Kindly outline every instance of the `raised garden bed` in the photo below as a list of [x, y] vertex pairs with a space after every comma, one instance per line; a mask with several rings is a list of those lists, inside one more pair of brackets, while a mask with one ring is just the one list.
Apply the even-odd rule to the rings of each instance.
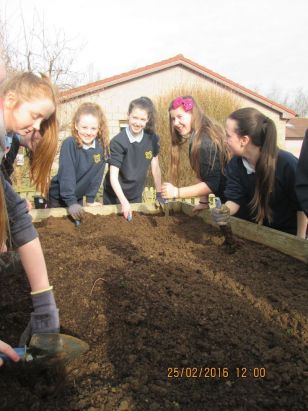
[[[185, 410], [306, 410], [308, 402], [308, 271], [307, 264], [259, 244], [241, 239], [235, 254], [226, 254], [221, 233], [218, 229], [182, 213], [174, 214], [167, 218], [162, 215], [143, 215], [135, 213], [131, 223], [116, 215], [88, 215], [78, 229], [66, 217], [50, 218], [37, 223], [40, 236], [61, 316], [62, 332], [76, 336], [89, 342], [90, 351], [61, 370], [32, 370], [31, 374], [26, 366], [14, 366], [0, 369], [0, 409], [15, 410], [103, 410], [108, 411]], [[24, 276], [18, 262], [9, 264], [8, 255], [2, 266], [2, 285], [0, 294], [1, 338], [15, 345], [28, 319], [31, 306]]]

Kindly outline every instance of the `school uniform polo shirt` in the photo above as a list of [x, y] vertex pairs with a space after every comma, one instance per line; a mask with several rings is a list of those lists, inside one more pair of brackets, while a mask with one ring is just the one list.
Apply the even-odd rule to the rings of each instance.
[[[142, 193], [144, 189], [148, 169], [152, 159], [159, 154], [159, 139], [157, 135], [144, 132], [143, 136], [136, 139], [127, 133], [127, 130], [123, 130], [111, 140], [110, 147], [111, 156], [108, 162], [111, 165], [119, 168], [119, 182], [124, 194], [129, 202], [135, 203], [142, 201]], [[110, 169], [106, 176], [104, 184], [104, 204], [118, 204], [119, 200], [113, 190], [110, 180]]]

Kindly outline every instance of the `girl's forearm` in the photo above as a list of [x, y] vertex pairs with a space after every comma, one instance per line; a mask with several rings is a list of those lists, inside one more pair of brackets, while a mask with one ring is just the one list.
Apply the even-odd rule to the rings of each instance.
[[228, 201], [224, 204], [229, 208], [230, 211], [230, 215], [234, 215], [235, 214], [239, 211], [240, 207], [240, 205], [232, 201]]
[[111, 185], [117, 197], [121, 204], [128, 201], [125, 195], [124, 194], [121, 186], [118, 179], [118, 176], [115, 176], [111, 175], [110, 179]]
[[26, 273], [32, 291], [36, 291], [46, 289], [50, 286], [47, 271], [45, 260], [39, 239], [35, 237], [35, 239], [22, 246], [18, 248], [18, 252], [20, 256], [22, 264]]
[[206, 196], [212, 192], [208, 185], [204, 182], [199, 182], [199, 183], [189, 186], [183, 187], [179, 187], [179, 196], [180, 198], [184, 198], [199, 197]]
[[306, 238], [307, 232], [307, 224], [308, 220], [304, 212], [302, 211], [298, 211], [297, 214], [297, 237], [304, 239]]

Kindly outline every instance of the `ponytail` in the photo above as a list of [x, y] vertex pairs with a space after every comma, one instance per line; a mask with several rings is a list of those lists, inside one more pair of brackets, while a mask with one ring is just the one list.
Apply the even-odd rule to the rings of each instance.
[[229, 117], [237, 122], [236, 133], [241, 136], [249, 135], [252, 143], [260, 148], [260, 156], [256, 165], [256, 188], [252, 199], [249, 204], [253, 216], [257, 223], [263, 224], [265, 217], [270, 224], [272, 220], [272, 211], [269, 204], [269, 201], [274, 189], [276, 167], [278, 151], [277, 142], [277, 134], [276, 127], [273, 121], [254, 108], [243, 108], [232, 113]]

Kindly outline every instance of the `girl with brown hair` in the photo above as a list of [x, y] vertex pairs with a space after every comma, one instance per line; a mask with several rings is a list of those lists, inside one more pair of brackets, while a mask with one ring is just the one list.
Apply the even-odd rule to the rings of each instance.
[[[44, 137], [38, 144], [31, 174], [33, 180], [40, 188], [43, 193], [47, 192], [51, 166], [57, 147], [56, 104], [56, 97], [53, 87], [47, 78], [37, 76], [31, 73], [21, 73], [11, 78], [2, 89], [0, 101], [0, 145], [2, 149], [0, 153], [0, 162], [4, 154], [4, 143], [6, 134], [12, 132], [25, 137], [32, 135], [44, 125]], [[34, 310], [31, 315], [30, 323], [24, 336], [26, 340], [32, 333], [59, 332], [59, 316], [52, 289], [49, 283], [46, 265], [40, 243], [28, 212], [26, 202], [19, 197], [0, 174], [0, 245], [10, 243], [17, 249], [30, 284], [32, 301]], [[17, 361], [19, 357], [8, 344], [0, 341], [0, 351], [9, 356], [12, 360]]]
[[202, 112], [193, 97], [189, 96], [180, 96], [171, 102], [169, 109], [169, 120], [171, 139], [171, 177], [173, 182], [177, 182], [179, 177], [178, 172], [179, 166], [180, 150], [185, 144], [189, 143], [189, 152], [190, 164], [196, 175], [197, 179], [197, 183], [186, 187], [179, 187], [166, 181], [162, 186], [162, 197], [167, 199], [170, 198], [183, 198], [200, 197], [200, 204], [197, 209], [207, 208], [208, 196], [211, 192], [223, 198], [224, 183], [225, 185], [224, 169], [229, 157], [224, 142], [224, 133], [221, 127], [216, 124]]
[[159, 154], [159, 137], [155, 134], [156, 111], [155, 107], [150, 98], [143, 96], [130, 102], [128, 110], [128, 126], [118, 134], [111, 141], [111, 157], [109, 161], [109, 169], [104, 182], [104, 190], [103, 201], [105, 205], [116, 204], [121, 204], [121, 210], [125, 219], [129, 221], [132, 219], [132, 212], [131, 203], [138, 203], [142, 201], [142, 195], [144, 188], [149, 167], [150, 165], [156, 190], [157, 201], [162, 205], [163, 201], [161, 197], [161, 173], [158, 156]]
[[68, 207], [69, 214], [76, 220], [80, 220], [83, 213], [83, 196], [86, 196], [86, 202], [87, 206], [101, 206], [102, 204], [94, 200], [101, 184], [106, 163], [109, 153], [109, 135], [106, 118], [100, 106], [94, 103], [82, 103], [74, 114], [72, 121], [71, 130], [72, 135], [65, 140], [62, 145], [60, 154], [58, 174], [52, 179], [49, 194], [48, 202], [50, 207]]
[[230, 150], [234, 155], [227, 167], [227, 179], [225, 195], [227, 201], [221, 209], [215, 208], [212, 212], [214, 220], [221, 225], [226, 223], [231, 215], [238, 213], [240, 217], [295, 235], [301, 238], [305, 238], [307, 220], [299, 205], [295, 192], [295, 178], [298, 159], [290, 153], [279, 149], [277, 145], [277, 131], [273, 121], [254, 108], [243, 108], [234, 112], [227, 118], [226, 125], [227, 143]]

